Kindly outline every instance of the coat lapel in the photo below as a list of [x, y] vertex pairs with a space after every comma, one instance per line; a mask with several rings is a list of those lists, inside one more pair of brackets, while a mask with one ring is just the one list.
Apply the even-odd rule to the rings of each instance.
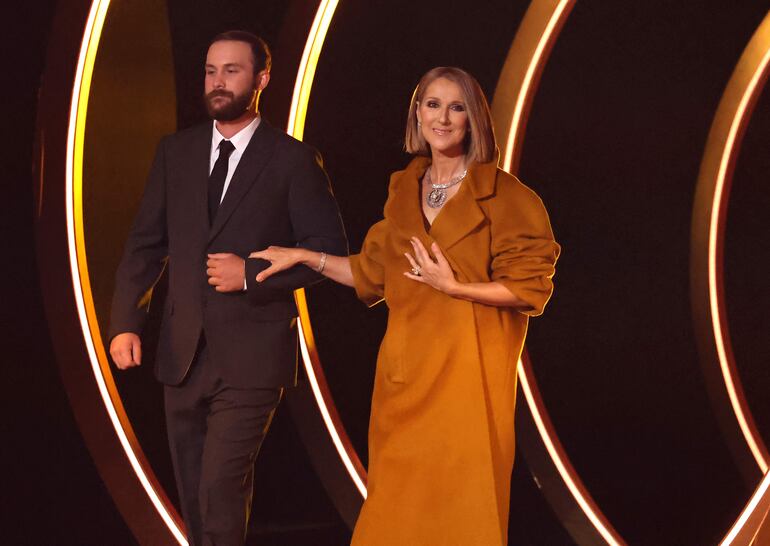
[[432, 224], [430, 234], [443, 250], [447, 250], [473, 231], [478, 226], [485, 221], [486, 216], [477, 202], [494, 193], [496, 174], [496, 162], [482, 164], [474, 163], [468, 170], [468, 174], [461, 187], [452, 199], [447, 202]]
[[407, 239], [413, 236], [418, 236], [425, 233], [420, 201], [420, 195], [419, 182], [430, 162], [428, 157], [418, 157], [413, 159], [391, 186], [389, 196], [384, 209], [384, 214], [392, 226]]
[[[471, 165], [466, 178], [457, 194], [445, 204], [433, 223], [428, 234], [444, 250], [448, 249], [474, 230], [486, 217], [477, 201], [494, 194], [497, 161], [488, 163]], [[415, 157], [410, 163], [391, 189], [391, 194], [385, 208], [385, 215], [394, 228], [407, 238], [425, 233], [420, 199], [419, 181], [430, 163], [429, 157]]]
[[263, 118], [245, 150], [234, 173], [209, 233], [210, 242], [221, 230], [248, 191], [259, 177], [260, 173], [267, 164], [272, 154], [276, 141], [273, 137], [272, 130]]

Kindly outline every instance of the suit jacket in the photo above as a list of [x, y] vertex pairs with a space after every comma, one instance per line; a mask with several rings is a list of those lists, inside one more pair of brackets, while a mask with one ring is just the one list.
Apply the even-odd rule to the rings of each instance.
[[[109, 334], [111, 338], [122, 332], [141, 333], [147, 317], [148, 294], [166, 266], [169, 272], [169, 291], [164, 305], [156, 361], [156, 376], [163, 384], [176, 385], [184, 379], [194, 358], [201, 332], [205, 334], [211, 360], [220, 368], [223, 379], [233, 387], [277, 387], [295, 383], [297, 355], [296, 315], [293, 290], [320, 280], [321, 276], [305, 266], [298, 266], [257, 284], [254, 276], [269, 264], [263, 260], [247, 259], [249, 253], [271, 245], [300, 246], [335, 255], [347, 255], [347, 244], [339, 212], [319, 156], [312, 148], [275, 129], [262, 119], [235, 171], [212, 226], [208, 225], [207, 190], [212, 132], [211, 122], [165, 137], [159, 143], [146, 186], [117, 271]], [[207, 283], [206, 267], [207, 253], [230, 252], [246, 258], [247, 291], [220, 293]]]

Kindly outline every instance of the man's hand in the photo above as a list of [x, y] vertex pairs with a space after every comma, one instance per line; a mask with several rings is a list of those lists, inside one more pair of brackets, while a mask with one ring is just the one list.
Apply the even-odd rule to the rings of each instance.
[[208, 283], [216, 288], [214, 289], [219, 292], [226, 292], [241, 291], [244, 289], [245, 271], [245, 260], [234, 254], [228, 253], [218, 253], [214, 254], [208, 254], [207, 267]]
[[129, 332], [119, 334], [112, 339], [110, 346], [110, 353], [118, 368], [122, 370], [137, 366], [141, 364], [141, 340], [137, 334]]

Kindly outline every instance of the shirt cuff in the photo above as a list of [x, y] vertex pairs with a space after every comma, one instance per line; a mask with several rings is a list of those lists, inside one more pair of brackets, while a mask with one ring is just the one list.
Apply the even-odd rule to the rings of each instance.
[[243, 290], [243, 291], [247, 291], [247, 280], [245, 276], [244, 275]]

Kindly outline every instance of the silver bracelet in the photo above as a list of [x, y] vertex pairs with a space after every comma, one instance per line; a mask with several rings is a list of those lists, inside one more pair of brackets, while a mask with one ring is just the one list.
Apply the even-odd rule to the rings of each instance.
[[321, 252], [321, 256], [320, 259], [319, 264], [316, 270], [318, 273], [322, 273], [324, 269], [326, 263], [327, 255], [325, 252]]

